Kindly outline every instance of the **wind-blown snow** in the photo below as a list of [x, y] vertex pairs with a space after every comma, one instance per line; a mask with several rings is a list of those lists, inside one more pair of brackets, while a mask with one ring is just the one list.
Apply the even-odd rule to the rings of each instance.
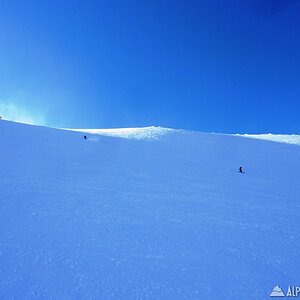
[[[83, 133], [0, 121], [1, 164], [0, 171], [0, 299], [218, 299], [268, 299], [274, 287], [278, 285], [285, 291], [288, 285], [298, 285], [300, 276], [300, 197], [300, 152], [298, 146], [235, 136], [182, 131], [171, 131], [154, 139], [123, 139], [106, 136], [88, 134], [88, 140], [83, 139]], [[245, 174], [238, 173], [238, 168], [243, 165]]]
[[[69, 130], [76, 131], [85, 133], [101, 135], [106, 136], [118, 137], [128, 139], [135, 139], [139, 140], [144, 139], [157, 139], [162, 136], [173, 132], [179, 132], [183, 133], [183, 130], [178, 130], [167, 128], [152, 126], [147, 127], [135, 128], [125, 128], [103, 129], [66, 129]], [[289, 135], [285, 134], [274, 134], [268, 133], [270, 134], [235, 134], [238, 136], [271, 141], [291, 144], [300, 145], [300, 135], [293, 134]]]
[[293, 134], [289, 135], [279, 134], [274, 134], [268, 133], [270, 134], [246, 134], [240, 135], [248, 138], [252, 138], [266, 140], [277, 142], [292, 144], [300, 145], [300, 135]]
[[150, 127], [134, 128], [126, 128], [104, 129], [68, 129], [70, 130], [82, 132], [107, 136], [117, 137], [129, 139], [135, 139], [139, 140], [144, 139], [156, 139], [166, 134], [173, 132], [177, 131], [176, 130], [168, 128], [149, 126]]

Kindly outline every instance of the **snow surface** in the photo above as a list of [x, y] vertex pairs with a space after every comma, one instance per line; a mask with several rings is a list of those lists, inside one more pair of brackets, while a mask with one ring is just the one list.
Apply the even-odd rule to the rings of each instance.
[[[284, 291], [288, 285], [299, 285], [300, 271], [300, 184], [300, 150], [299, 146], [234, 136], [183, 131], [170, 131], [153, 139], [127, 139], [89, 134], [87, 140], [83, 140], [83, 133], [0, 121], [1, 164], [0, 173], [1, 196], [0, 223], [0, 299], [268, 299], [274, 287], [278, 284]], [[242, 164], [246, 174], [239, 174], [238, 169]]]
[[259, 139], [267, 140], [277, 142], [292, 144], [300, 145], [300, 135], [293, 134], [289, 135], [285, 134], [274, 134], [268, 133], [270, 134], [247, 134], [239, 135], [245, 137]]
[[147, 127], [135, 128], [125, 128], [103, 129], [67, 129], [69, 130], [82, 132], [107, 136], [119, 137], [129, 139], [156, 139], [164, 135], [178, 130], [167, 128], [151, 126]]

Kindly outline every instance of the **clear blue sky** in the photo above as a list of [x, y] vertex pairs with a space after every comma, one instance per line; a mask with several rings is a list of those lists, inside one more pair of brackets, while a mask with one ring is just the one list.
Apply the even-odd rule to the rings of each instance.
[[78, 0], [67, 1], [15, 0], [1, 0], [0, 5], [0, 114], [12, 119], [27, 120], [52, 126], [86, 128], [131, 127], [155, 125], [204, 131], [253, 133], [258, 132], [291, 133], [300, 132], [300, 0], [207, 0], [189, 1], [164, 0], [156, 1], [108, 0], [104, 1]]

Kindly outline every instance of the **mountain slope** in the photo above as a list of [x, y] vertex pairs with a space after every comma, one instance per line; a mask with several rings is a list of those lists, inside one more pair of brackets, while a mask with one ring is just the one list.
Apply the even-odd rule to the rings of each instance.
[[241, 136], [252, 138], [266, 140], [277, 142], [286, 143], [291, 144], [300, 145], [300, 135], [293, 134], [289, 135], [285, 134], [272, 134], [268, 133], [270, 134], [245, 134]]
[[[171, 131], [154, 139], [126, 139], [97, 135], [89, 135], [86, 141], [81, 133], [0, 121], [1, 158], [0, 179], [1, 188], [0, 233], [0, 297], [6, 299], [251, 299], [268, 299], [271, 291], [278, 284], [283, 288], [288, 285], [297, 284], [299, 279], [300, 249], [299, 239], [300, 211], [299, 197], [300, 193], [300, 150], [299, 146], [225, 135], [182, 131]], [[241, 164], [246, 174], [236, 172]]]

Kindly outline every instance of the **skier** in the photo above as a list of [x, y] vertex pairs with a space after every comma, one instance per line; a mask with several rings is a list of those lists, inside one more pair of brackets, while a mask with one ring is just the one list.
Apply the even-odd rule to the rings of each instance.
[[242, 165], [239, 169], [240, 174], [241, 173], [244, 173], [242, 167]]

